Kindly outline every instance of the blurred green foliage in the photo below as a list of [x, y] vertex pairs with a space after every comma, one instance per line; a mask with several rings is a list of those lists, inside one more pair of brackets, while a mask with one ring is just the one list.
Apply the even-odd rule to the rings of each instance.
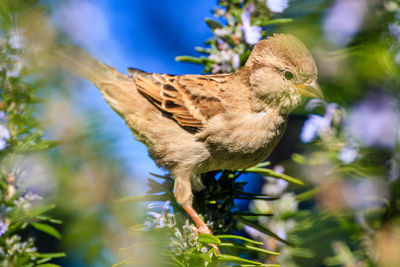
[[[400, 40], [399, 1], [379, 1], [309, 0], [305, 1], [219, 0], [212, 17], [205, 20], [214, 35], [205, 42], [205, 47], [195, 47], [202, 56], [180, 56], [176, 60], [203, 65], [206, 73], [234, 72], [245, 62], [255, 42], [276, 32], [294, 33], [310, 48], [318, 63], [320, 81], [327, 102], [312, 102], [295, 110], [292, 120], [305, 121], [303, 127], [291, 128], [290, 137], [300, 137], [289, 145], [282, 143], [276, 150], [285, 150], [291, 157], [282, 159], [273, 154], [271, 161], [249, 169], [207, 173], [202, 176], [206, 189], [195, 194], [194, 206], [210, 224], [216, 236], [196, 234], [186, 215], [173, 198], [173, 178], [154, 174], [148, 181], [150, 188], [146, 195], [123, 198], [133, 187], [111, 145], [116, 140], [101, 128], [103, 118], [92, 112], [76, 111], [72, 77], [59, 74], [55, 69], [43, 70], [35, 58], [35, 50], [29, 51], [31, 44], [46, 49], [46, 44], [68, 39], [48, 24], [47, 11], [39, 1], [3, 0], [0, 4], [0, 193], [0, 266], [54, 266], [61, 265], [108, 266], [117, 262], [116, 266], [381, 266], [398, 266], [400, 243], [400, 209], [399, 76]], [[263, 175], [265, 184], [259, 193], [244, 192], [244, 183], [239, 178], [245, 171]], [[252, 200], [249, 210], [238, 207], [237, 200]], [[37, 35], [36, 28], [46, 27], [46, 35]], [[139, 201], [151, 202], [146, 213]], [[53, 141], [43, 137], [44, 128]], [[216, 244], [222, 253], [216, 254]], [[307, 117], [309, 111], [315, 113]]]
[[[34, 230], [42, 232], [58, 240], [62, 236], [54, 226], [62, 222], [47, 215], [54, 205], [41, 201], [41, 197], [31, 191], [34, 190], [25, 184], [30, 175], [23, 166], [26, 158], [36, 155], [40, 151], [47, 150], [53, 147], [56, 143], [43, 138], [42, 124], [34, 116], [37, 104], [43, 101], [36, 95], [41, 86], [38, 80], [27, 82], [29, 73], [27, 66], [26, 50], [26, 43], [21, 31], [15, 27], [20, 13], [25, 11], [27, 2], [5, 1], [0, 4], [0, 60], [0, 88], [1, 92], [0, 105], [1, 126], [0, 171], [0, 195], [1, 199], [0, 222], [0, 265], [5, 267], [10, 266], [59, 266], [50, 263], [54, 258], [65, 257], [65, 253], [43, 253], [39, 251], [32, 231]], [[28, 1], [32, 4], [37, 1]]]

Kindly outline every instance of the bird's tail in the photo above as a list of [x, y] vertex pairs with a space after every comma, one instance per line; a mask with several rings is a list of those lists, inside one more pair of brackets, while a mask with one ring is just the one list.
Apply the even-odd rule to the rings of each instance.
[[123, 118], [134, 133], [138, 140], [144, 142], [148, 141], [138, 133], [137, 129], [147, 122], [142, 118], [145, 118], [149, 107], [153, 108], [151, 103], [144, 99], [136, 89], [136, 85], [131, 77], [119, 72], [114, 68], [107, 65], [99, 61], [81, 49], [73, 46], [54, 48], [51, 52], [51, 60], [57, 65], [77, 75], [87, 79], [93, 83], [99, 90], [108, 104]]
[[51, 51], [50, 56], [52, 61], [57, 65], [67, 70], [92, 82], [100, 89], [100, 84], [103, 82], [107, 82], [107, 80], [126, 80], [130, 77], [117, 71], [113, 68], [102, 62], [96, 59], [90, 55], [82, 49], [75, 46], [69, 45], [67, 46], [62, 46], [54, 47]]

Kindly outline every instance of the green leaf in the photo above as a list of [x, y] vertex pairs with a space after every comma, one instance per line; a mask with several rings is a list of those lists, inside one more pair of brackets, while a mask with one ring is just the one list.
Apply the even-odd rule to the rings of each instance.
[[316, 196], [321, 190], [321, 188], [314, 188], [312, 189], [311, 189], [302, 193], [296, 195], [296, 200], [300, 202], [303, 201], [310, 199]]
[[57, 141], [42, 140], [41, 142], [31, 145], [28, 146], [25, 151], [32, 151], [30, 152], [37, 151], [47, 150], [49, 149], [59, 145], [61, 143]]
[[174, 59], [177, 61], [180, 61], [192, 63], [199, 64], [203, 64], [203, 61], [199, 58], [194, 57], [190, 56], [178, 56]]
[[252, 221], [246, 219], [240, 216], [234, 216], [235, 219], [244, 224], [254, 228], [259, 231], [276, 239], [287, 245], [291, 246], [295, 246], [293, 244], [288, 241], [283, 239], [271, 231], [264, 227]]
[[262, 22], [260, 25], [257, 26], [264, 26], [276, 24], [280, 24], [289, 23], [293, 21], [293, 19], [291, 18], [278, 18], [280, 19], [275, 19]]
[[58, 231], [58, 230], [51, 226], [47, 224], [39, 223], [32, 223], [31, 225], [36, 229], [43, 232], [48, 234], [58, 239], [61, 239], [61, 235]]
[[45, 263], [51, 261], [51, 258], [47, 257], [45, 258], [43, 258], [37, 261], [37, 264], [40, 264]]
[[47, 258], [45, 257], [51, 258], [55, 258], [64, 257], [67, 255], [63, 252], [58, 252], [54, 253], [40, 253], [36, 254], [36, 257], [41, 258]]
[[231, 243], [223, 243], [219, 244], [219, 247], [230, 247], [238, 249], [243, 249], [255, 251], [260, 252], [267, 254], [274, 255], [280, 255], [280, 253], [278, 252], [271, 251], [256, 247], [249, 245], [239, 245]]
[[179, 266], [184, 267], [185, 267], [184, 263], [180, 261], [175, 257], [172, 257], [171, 259], [176, 262]]
[[198, 240], [200, 243], [213, 244], [220, 244], [221, 242], [218, 237], [215, 236], [210, 234], [199, 234], [198, 236]]
[[290, 182], [301, 185], [304, 185], [304, 183], [300, 180], [296, 178], [283, 174], [281, 174], [277, 173], [270, 169], [254, 167], [252, 167], [248, 169], [245, 169], [245, 172], [249, 172], [271, 177], [276, 178], [282, 179], [287, 181]]
[[201, 253], [199, 254], [192, 254], [190, 257], [189, 265], [187, 266], [203, 266], [204, 262], [212, 263], [212, 259], [206, 254]]
[[59, 265], [48, 263], [44, 264], [36, 265], [36, 267], [62, 267]]
[[198, 53], [211, 54], [211, 50], [210, 48], [196, 47], [195, 46], [195, 51], [200, 52]]
[[262, 162], [256, 165], [255, 167], [262, 168], [260, 167], [265, 167], [271, 165], [271, 162], [269, 161], [265, 161], [267, 162]]
[[30, 209], [26, 211], [27, 216], [32, 217], [30, 218], [35, 218], [35, 217], [48, 211], [55, 208], [55, 205], [53, 204], [48, 204], [50, 205], [46, 205], [35, 208]]
[[218, 22], [214, 20], [209, 18], [205, 18], [205, 21], [208, 26], [213, 30], [217, 28], [221, 28], [224, 26]]
[[240, 264], [253, 264], [259, 266], [261, 265], [262, 267], [262, 263], [257, 262], [250, 260], [244, 259], [236, 256], [221, 254], [217, 256], [217, 260], [220, 261], [224, 262], [228, 262]]
[[236, 239], [244, 241], [250, 243], [259, 245], [263, 245], [264, 243], [240, 236], [234, 235], [216, 235], [215, 237], [219, 238], [220, 239]]
[[43, 221], [48, 221], [54, 224], [60, 224], [64, 223], [60, 220], [54, 219], [46, 216], [40, 215], [35, 217], [38, 218], [36, 219]]
[[[224, 35], [224, 39], [227, 43], [233, 47], [236, 47], [234, 46], [238, 45], [235, 41], [230, 35], [226, 35], [225, 37]], [[243, 62], [242, 57], [240, 59], [241, 62]], [[248, 56], [250, 53], [249, 51]], [[247, 53], [246, 51], [245, 53]]]

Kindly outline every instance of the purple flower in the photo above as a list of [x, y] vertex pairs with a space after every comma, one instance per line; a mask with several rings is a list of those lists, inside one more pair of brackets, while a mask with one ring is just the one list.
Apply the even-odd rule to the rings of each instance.
[[363, 20], [365, 14], [367, 10], [367, 4], [365, 0], [336, 0], [331, 8], [328, 12], [325, 18], [323, 26], [326, 37], [333, 43], [337, 45], [344, 45], [350, 41], [353, 37], [359, 30], [362, 25]]
[[343, 198], [350, 207], [356, 210], [374, 209], [384, 205], [387, 194], [387, 189], [385, 184], [379, 181], [368, 179], [363, 179], [354, 183], [348, 183], [346, 190], [342, 191]]
[[249, 226], [245, 225], [244, 226], [244, 230], [252, 239], [259, 240], [263, 238], [265, 238], [266, 235], [261, 232], [258, 230]]
[[156, 228], [164, 228], [165, 225], [169, 227], [173, 227], [175, 224], [175, 219], [173, 215], [169, 213], [170, 209], [170, 201], [168, 200], [163, 205], [160, 213], [151, 210], [157, 207], [158, 206], [152, 203], [147, 208], [151, 211], [147, 211], [148, 215], [152, 216], [154, 218], [147, 218], [143, 225], [144, 230], [150, 230]]
[[400, 42], [400, 25], [396, 23], [394, 23], [389, 25], [389, 31], [391, 35], [395, 38], [396, 38], [397, 42]]
[[340, 161], [341, 161], [345, 164], [349, 164], [353, 162], [357, 157], [358, 153], [358, 149], [356, 147], [352, 146], [346, 146], [340, 150], [339, 153], [338, 157]]
[[400, 177], [400, 154], [394, 154], [390, 160], [389, 180], [391, 182]]
[[301, 131], [300, 136], [300, 140], [304, 143], [308, 143], [312, 141], [319, 135], [326, 133], [330, 131], [330, 127], [333, 119], [334, 114], [337, 109], [337, 103], [331, 103], [327, 104], [325, 103], [325, 112], [324, 116], [317, 115], [313, 114], [309, 116], [309, 117], [305, 122]]
[[373, 146], [387, 148], [393, 148], [398, 141], [399, 136], [400, 122], [399, 110], [395, 103], [389, 96], [380, 94], [381, 95], [375, 94], [368, 97], [351, 109], [346, 124], [345, 129], [348, 135], [357, 141], [367, 146]]
[[8, 226], [5, 224], [3, 220], [0, 220], [0, 236], [1, 236], [8, 230]]
[[2, 150], [6, 148], [7, 146], [7, 140], [10, 139], [10, 133], [7, 127], [6, 126], [6, 116], [4, 112], [2, 111], [0, 111], [0, 150]]
[[238, 54], [234, 53], [233, 57], [232, 58], [232, 68], [236, 70], [239, 69], [240, 65], [240, 58]]
[[[281, 195], [288, 185], [288, 182], [282, 179], [279, 179], [266, 176], [265, 178], [267, 182], [263, 187], [262, 192], [270, 196], [276, 196]], [[282, 174], [284, 173], [284, 169], [282, 165], [276, 165], [273, 169], [275, 173]]]
[[267, 0], [266, 3], [267, 7], [269, 8], [271, 12], [278, 13], [282, 13], [287, 7], [288, 9], [289, 4], [289, 0]]
[[309, 100], [307, 104], [306, 103], [305, 108], [307, 111], [311, 111], [320, 106], [323, 107], [327, 104], [324, 100], [315, 98], [314, 98], [310, 100]]
[[216, 62], [217, 63], [212, 65], [212, 73], [225, 72], [231, 71], [239, 68], [240, 66], [240, 58], [238, 54], [234, 52], [233, 52], [233, 49], [223, 50], [216, 53], [212, 53], [208, 58]]
[[250, 7], [245, 8], [241, 15], [241, 19], [243, 24], [242, 29], [244, 33], [246, 43], [252, 45], [256, 44], [261, 38], [261, 34], [262, 28], [259, 26], [251, 26], [250, 17], [250, 15], [253, 10], [253, 6], [248, 6]]

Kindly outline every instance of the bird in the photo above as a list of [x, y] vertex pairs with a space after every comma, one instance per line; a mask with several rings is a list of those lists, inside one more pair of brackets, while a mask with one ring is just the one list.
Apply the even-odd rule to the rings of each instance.
[[211, 230], [193, 207], [193, 192], [204, 189], [200, 174], [223, 169], [246, 169], [265, 160], [278, 143], [285, 131], [289, 113], [302, 102], [302, 97], [323, 98], [322, 92], [317, 82], [318, 71], [314, 58], [302, 42], [291, 34], [275, 34], [257, 42], [243, 67], [233, 73], [200, 75], [194, 74], [178, 75], [151, 73], [135, 68], [127, 68], [128, 74], [124, 74], [94, 58], [83, 50], [73, 49], [55, 49], [54, 53], [57, 63], [92, 82], [99, 90], [108, 104], [123, 118], [137, 140], [146, 145], [150, 156], [158, 166], [169, 171], [174, 180], [174, 195], [176, 200], [193, 220], [199, 233], [213, 234]]

